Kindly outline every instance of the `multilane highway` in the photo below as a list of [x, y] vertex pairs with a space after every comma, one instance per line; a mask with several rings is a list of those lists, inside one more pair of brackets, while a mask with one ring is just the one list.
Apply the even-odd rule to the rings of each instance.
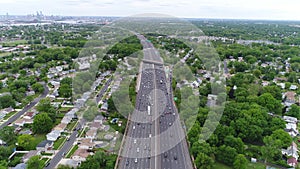
[[167, 83], [171, 83], [171, 75], [167, 78], [164, 70], [163, 63], [158, 51], [154, 47], [143, 35], [137, 35], [143, 46], [144, 58], [145, 62], [142, 65], [142, 72], [140, 72], [140, 84], [136, 99], [135, 111], [132, 113], [128, 127], [125, 141], [123, 145], [123, 149], [118, 167], [120, 169], [193, 169], [192, 164], [188, 150], [183, 130], [180, 123], [179, 116], [173, 101], [172, 89], [167, 89]]

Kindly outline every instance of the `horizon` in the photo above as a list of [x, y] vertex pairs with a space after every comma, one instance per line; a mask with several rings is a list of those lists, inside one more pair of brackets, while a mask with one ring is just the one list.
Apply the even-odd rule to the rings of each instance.
[[93, 1], [89, 0], [66, 0], [62, 1], [54, 0], [50, 2], [49, 1], [27, 0], [12, 0], [10, 1], [0, 0], [1, 9], [0, 10], [0, 15], [6, 15], [7, 12], [10, 15], [21, 15], [36, 14], [36, 11], [42, 11], [44, 15], [51, 16], [99, 16], [122, 17], [130, 16], [143, 13], [158, 13], [165, 14], [179, 18], [193, 18], [216, 19], [252, 20], [263, 20], [296, 21], [300, 21], [300, 12], [297, 7], [300, 6], [300, 1], [290, 0], [285, 1], [275, 0], [258, 1], [260, 0], [244, 1], [234, 0], [228, 1], [216, 0], [212, 1], [206, 0], [191, 0], [183, 2], [176, 0], [167, 0], [163, 1], [155, 0], [122, 0], [118, 1], [110, 0]]

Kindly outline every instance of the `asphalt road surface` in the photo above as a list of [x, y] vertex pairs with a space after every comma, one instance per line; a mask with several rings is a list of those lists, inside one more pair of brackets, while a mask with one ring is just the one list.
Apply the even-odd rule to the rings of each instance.
[[[137, 35], [143, 45], [144, 51], [144, 57], [147, 61], [142, 64], [142, 68], [140, 86], [136, 99], [135, 110], [132, 115], [128, 127], [126, 138], [123, 145], [123, 150], [120, 156], [119, 169], [193, 169], [192, 164], [185, 138], [185, 137], [173, 99], [172, 89], [168, 89], [166, 84], [171, 82], [171, 75], [167, 80], [166, 76], [159, 53], [147, 39], [141, 35]], [[149, 60], [154, 62], [148, 62]]]
[[[50, 161], [49, 164], [45, 169], [51, 169], [55, 168], [62, 158], [66, 155], [73, 145], [76, 140], [76, 139], [78, 132], [76, 129], [74, 132], [73, 130], [69, 138], [69, 141], [66, 141], [62, 147], [55, 155]], [[96, 97], [96, 101], [99, 102], [101, 98], [102, 98], [104, 94], [107, 90], [112, 80], [111, 77], [105, 84], [102, 88], [101, 90]], [[78, 129], [82, 128], [85, 124], [85, 120], [84, 119], [80, 119], [79, 124], [78, 122], [75, 128]]]
[[49, 92], [49, 90], [47, 86], [47, 84], [43, 83], [44, 91], [38, 98], [34, 99], [31, 103], [27, 105], [20, 111], [6, 121], [0, 125], [0, 129], [1, 129], [6, 126], [11, 124], [19, 118], [26, 112], [37, 104], [39, 101], [47, 96]]

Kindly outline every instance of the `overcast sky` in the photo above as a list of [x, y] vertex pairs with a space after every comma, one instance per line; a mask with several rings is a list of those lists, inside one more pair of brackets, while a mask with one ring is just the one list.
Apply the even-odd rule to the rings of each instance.
[[202, 18], [218, 18], [251, 19], [294, 20], [300, 20], [300, 0], [0, 0], [0, 16], [7, 13], [12, 15], [14, 14], [21, 15], [37, 13], [35, 11], [41, 11], [47, 15], [97, 16], [128, 16], [136, 14], [149, 13], [158, 13], [170, 15], [177, 17]]

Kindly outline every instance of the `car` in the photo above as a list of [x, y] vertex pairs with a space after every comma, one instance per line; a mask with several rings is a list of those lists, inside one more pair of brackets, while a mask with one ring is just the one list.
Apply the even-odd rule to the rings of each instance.
[[45, 168], [46, 167], [50, 165], [50, 162], [49, 162], [45, 164]]
[[168, 155], [165, 151], [164, 156], [164, 158], [167, 158]]
[[137, 153], [141, 152], [140, 151], [139, 147], [138, 149], [137, 147]]
[[151, 136], [153, 135], [149, 134], [149, 138], [153, 137]]
[[126, 164], [127, 167], [129, 165], [129, 161], [127, 159]]
[[134, 162], [137, 163], [138, 161], [136, 157]]
[[62, 153], [62, 157], [63, 157], [67, 154], [66, 153], [67, 152]]
[[71, 140], [70, 139], [70, 137], [67, 137], [67, 141]]
[[134, 144], [136, 144], [137, 140], [135, 138], [134, 140]]
[[171, 124], [173, 123], [169, 123], [169, 126], [173, 125]]
[[135, 129], [135, 126], [133, 126], [133, 129]]
[[174, 160], [177, 160], [177, 155], [174, 155]]

